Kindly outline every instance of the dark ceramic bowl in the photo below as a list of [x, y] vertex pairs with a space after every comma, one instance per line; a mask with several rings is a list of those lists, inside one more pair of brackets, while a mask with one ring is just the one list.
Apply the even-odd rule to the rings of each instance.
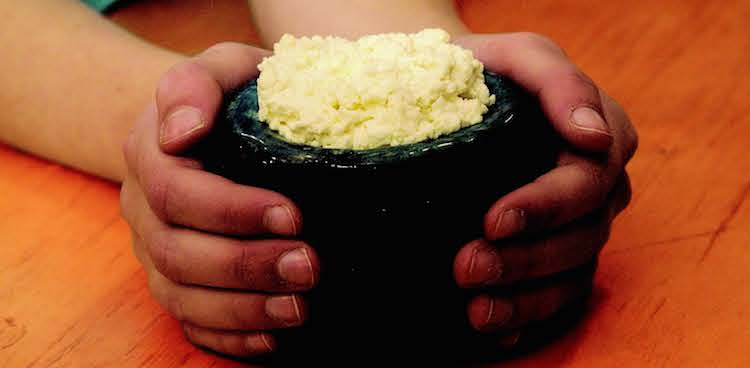
[[266, 188], [285, 194], [300, 206], [304, 219], [302, 238], [317, 250], [322, 261], [323, 273], [318, 287], [308, 294], [311, 310], [309, 322], [302, 328], [284, 331], [281, 335], [281, 348], [288, 356], [333, 358], [341, 351], [356, 352], [379, 357], [407, 353], [414, 357], [423, 355], [467, 354], [483, 346], [483, 336], [470, 328], [465, 312], [466, 302], [472, 293], [457, 288], [452, 277], [452, 262], [461, 245], [482, 236], [483, 216], [492, 204], [504, 194], [534, 179], [552, 167], [558, 146], [557, 141], [537, 102], [510, 80], [485, 72], [486, 83], [497, 99], [484, 116], [483, 122], [433, 140], [407, 145], [358, 151], [316, 148], [287, 143], [257, 119], [257, 84], [253, 81], [229, 96], [213, 131], [196, 152], [208, 170], [243, 184]]

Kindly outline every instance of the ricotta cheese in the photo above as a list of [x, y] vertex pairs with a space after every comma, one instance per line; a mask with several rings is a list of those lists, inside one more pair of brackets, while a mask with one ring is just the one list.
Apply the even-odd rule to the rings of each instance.
[[482, 64], [474, 58], [471, 52], [451, 43], [449, 33], [438, 29], [428, 29], [415, 34], [396, 33], [365, 36], [354, 42], [336, 37], [300, 37], [285, 35], [274, 45], [274, 55], [266, 58], [257, 66], [261, 72], [258, 79], [259, 117], [289, 142], [325, 148], [348, 149], [365, 149], [414, 143], [444, 135], [482, 121], [482, 116], [496, 99], [489, 92], [484, 80]]

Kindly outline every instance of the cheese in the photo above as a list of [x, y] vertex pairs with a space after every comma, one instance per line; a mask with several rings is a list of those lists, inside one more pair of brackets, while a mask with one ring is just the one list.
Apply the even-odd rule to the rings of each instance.
[[259, 65], [258, 91], [259, 105], [258, 117], [289, 142], [318, 147], [344, 149], [365, 149], [414, 143], [441, 136], [482, 121], [482, 116], [495, 99], [490, 93], [484, 81], [482, 64], [474, 58], [471, 52], [451, 43], [447, 32], [437, 29], [428, 29], [415, 34], [386, 34], [365, 36], [354, 42], [335, 37], [307, 37], [297, 38], [285, 34], [274, 47], [274, 55], [264, 59]]

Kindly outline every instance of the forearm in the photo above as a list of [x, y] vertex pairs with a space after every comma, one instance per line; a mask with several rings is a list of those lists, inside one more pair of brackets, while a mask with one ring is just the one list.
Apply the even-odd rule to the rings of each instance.
[[285, 33], [297, 35], [335, 35], [350, 38], [355, 38], [367, 34], [389, 32], [414, 32], [427, 28], [442, 28], [454, 35], [469, 33], [467, 29], [460, 19], [451, 0], [317, 0], [313, 2], [306, 0], [285, 0], [281, 1], [261, 0], [249, 0], [255, 24], [258, 28], [265, 45], [270, 46]]
[[149, 44], [126, 32], [74, 0], [51, 0], [47, 1], [0, 1], [0, 14], [3, 20], [0, 42], [3, 46], [3, 58], [0, 67], [0, 102], [5, 109], [0, 116], [0, 140], [25, 151], [113, 180], [120, 180], [124, 172], [121, 146], [130, 129], [132, 123], [151, 97], [159, 76], [183, 57]]

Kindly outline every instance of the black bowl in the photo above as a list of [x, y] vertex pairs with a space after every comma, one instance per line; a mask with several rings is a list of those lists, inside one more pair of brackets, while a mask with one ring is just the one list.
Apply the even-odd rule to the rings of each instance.
[[310, 319], [305, 327], [283, 331], [281, 335], [281, 353], [293, 357], [335, 359], [341, 351], [358, 352], [371, 359], [407, 353], [413, 358], [440, 356], [444, 358], [473, 354], [491, 344], [469, 326], [465, 311], [466, 302], [473, 293], [457, 288], [452, 276], [453, 259], [462, 245], [482, 236], [484, 214], [494, 202], [504, 194], [534, 179], [552, 167], [559, 147], [558, 140], [535, 100], [509, 79], [485, 72], [486, 83], [497, 99], [484, 116], [483, 122], [433, 140], [407, 145], [356, 151], [318, 148], [287, 143], [257, 119], [257, 86], [254, 80], [228, 97], [212, 132], [195, 153], [208, 170], [242, 184], [266, 188], [285, 194], [300, 206], [304, 219], [302, 238], [316, 249], [322, 260], [323, 273], [318, 287], [307, 295], [311, 308]]

